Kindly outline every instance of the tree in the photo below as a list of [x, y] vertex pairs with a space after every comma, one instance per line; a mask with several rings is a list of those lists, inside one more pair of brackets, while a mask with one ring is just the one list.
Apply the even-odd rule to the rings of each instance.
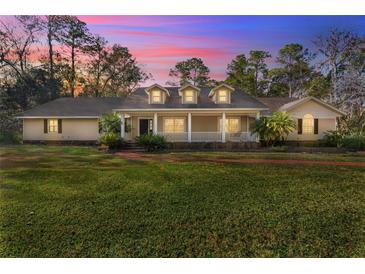
[[181, 86], [189, 83], [195, 86], [201, 87], [205, 87], [208, 83], [209, 79], [209, 74], [210, 70], [209, 69], [200, 58], [192, 58], [187, 60], [183, 61], [177, 63], [173, 69], [170, 69], [169, 76], [176, 79], [177, 77], [177, 81], [175, 80], [167, 82], [167, 84], [176, 86], [178, 81]]
[[[254, 87], [253, 92], [252, 92], [254, 96], [258, 96], [259, 94], [263, 94], [264, 87], [262, 86], [267, 82], [263, 79], [265, 79], [268, 71], [267, 66], [265, 62], [266, 59], [271, 57], [270, 53], [266, 51], [254, 50], [255, 51], [250, 51], [250, 56], [248, 60], [249, 64], [253, 71], [253, 78], [254, 82], [253, 89]], [[260, 84], [261, 81], [261, 86]]]
[[85, 87], [84, 93], [91, 94], [95, 95], [95, 97], [99, 97], [102, 91], [101, 81], [102, 83], [102, 77], [106, 70], [108, 66], [106, 61], [108, 53], [106, 49], [107, 42], [102, 36], [97, 35], [92, 38], [90, 45], [85, 48], [85, 52], [91, 56], [91, 60], [87, 63], [87, 84]]
[[282, 142], [285, 140], [289, 133], [295, 130], [296, 126], [295, 122], [290, 117], [287, 113], [279, 112], [274, 112], [271, 117], [263, 117], [256, 121], [253, 131], [253, 133], [258, 134], [263, 141], [264, 141], [266, 145], [274, 145], [275, 143]]
[[313, 60], [314, 56], [308, 49], [303, 48], [303, 46], [299, 44], [288, 44], [279, 50], [279, 53], [277, 58], [277, 62], [282, 65], [283, 71], [286, 75], [285, 79], [289, 88], [288, 93], [288, 97], [301, 97], [306, 95], [305, 85], [311, 78], [312, 68], [310, 65], [310, 61]]
[[16, 23], [8, 23], [0, 20], [0, 66], [10, 68], [16, 75], [26, 81], [25, 73], [28, 68], [28, 58], [31, 53], [31, 47], [37, 40], [37, 35], [40, 31], [39, 18], [36, 16], [14, 16]]
[[103, 50], [102, 48], [102, 44], [99, 40], [99, 48], [94, 46], [94, 50], [98, 51], [100, 55], [95, 57], [95, 59], [90, 63], [88, 72], [90, 72], [85, 92], [89, 95], [92, 94], [103, 96], [121, 96], [126, 95], [133, 91], [140, 83], [148, 80], [151, 76], [144, 72], [127, 48], [115, 43], [111, 48]]
[[288, 97], [289, 93], [288, 79], [285, 68], [274, 68], [270, 70], [269, 70], [267, 75], [269, 80], [266, 96], [271, 97]]
[[76, 16], [62, 16], [62, 22], [64, 28], [61, 29], [60, 34], [57, 38], [59, 42], [66, 46], [70, 50], [71, 66], [69, 85], [71, 96], [74, 97], [75, 95], [75, 86], [77, 77], [76, 70], [76, 66], [77, 56], [81, 51], [82, 53], [90, 41], [90, 34], [85, 22], [80, 21]]
[[249, 70], [250, 70], [250, 66], [249, 62], [243, 53], [235, 57], [227, 67], [227, 78], [225, 82], [233, 87], [245, 91], [247, 91], [253, 95], [251, 92], [253, 89], [252, 83], [254, 82], [252, 75]]
[[[363, 57], [364, 49], [364, 40], [358, 37], [350, 31], [341, 31], [333, 28], [327, 36], [319, 36], [314, 42], [321, 57], [320, 68], [330, 77], [331, 87], [331, 91], [329, 95], [329, 102], [341, 106], [348, 99], [348, 94], [353, 95], [357, 92], [363, 90], [363, 80], [361, 75], [364, 71], [364, 61]], [[348, 84], [352, 85], [351, 89], [348, 88]]]

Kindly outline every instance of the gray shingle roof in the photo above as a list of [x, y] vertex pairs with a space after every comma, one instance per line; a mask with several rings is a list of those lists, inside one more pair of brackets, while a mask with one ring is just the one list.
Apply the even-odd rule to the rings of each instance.
[[298, 100], [297, 98], [279, 97], [258, 97], [257, 99], [269, 108], [269, 110], [262, 111], [261, 114], [261, 115], [265, 116], [270, 115], [274, 112], [279, 110], [280, 107], [288, 103]]
[[253, 97], [242, 91], [236, 90], [231, 93], [231, 104], [215, 104], [208, 95], [211, 89], [209, 88], [201, 88], [200, 93], [197, 104], [181, 104], [181, 98], [178, 93], [179, 87], [167, 87], [170, 94], [167, 98], [165, 104], [149, 104], [147, 95], [144, 88], [139, 88], [134, 91], [132, 95], [129, 96], [125, 99], [121, 108], [128, 109], [164, 109], [168, 108], [177, 109], [184, 109], [189, 108], [193, 109], [208, 108], [218, 108], [216, 109], [225, 108], [267, 108], [265, 105]]
[[111, 112], [114, 109], [184, 109], [188, 108], [195, 109], [214, 108], [218, 109], [225, 108], [251, 108], [264, 109], [268, 107], [253, 97], [239, 90], [236, 90], [231, 93], [231, 104], [215, 104], [208, 96], [211, 89], [207, 88], [202, 88], [199, 95], [197, 104], [182, 104], [178, 91], [179, 87], [167, 87], [170, 94], [167, 98], [165, 104], [148, 104], [148, 96], [145, 91], [145, 88], [138, 88], [130, 95], [126, 97], [110, 97], [90, 98], [86, 97], [68, 98], [70, 97], [56, 99], [56, 100], [49, 102], [19, 114], [18, 117], [38, 117], [61, 116], [69, 117], [70, 116], [84, 117], [89, 116], [99, 116], [105, 113]]
[[53, 116], [78, 116], [82, 117], [91, 116], [99, 116], [105, 113], [111, 112], [112, 109], [120, 107], [124, 98], [117, 97], [111, 98], [104, 97], [102, 98], [94, 98], [82, 97], [72, 98], [66, 97], [64, 98], [60, 98], [46, 103], [24, 112], [18, 115], [19, 117], [30, 116], [42, 117]]

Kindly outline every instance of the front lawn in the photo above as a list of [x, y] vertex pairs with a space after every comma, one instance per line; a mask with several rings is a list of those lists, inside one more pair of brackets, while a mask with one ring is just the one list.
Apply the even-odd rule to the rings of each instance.
[[[11, 146], [0, 148], [0, 257], [365, 257], [365, 168], [336, 166], [251, 164], [196, 162], [128, 161], [119, 156], [98, 152], [95, 148], [48, 146]], [[348, 155], [302, 156], [306, 158], [315, 156], [326, 160], [345, 161], [364, 161], [363, 155]], [[197, 157], [263, 157], [263, 154], [237, 154], [191, 153]], [[299, 160], [301, 155], [293, 154]]]

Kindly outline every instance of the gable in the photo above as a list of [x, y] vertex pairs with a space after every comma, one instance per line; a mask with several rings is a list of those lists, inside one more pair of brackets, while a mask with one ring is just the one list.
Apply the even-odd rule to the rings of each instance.
[[287, 110], [287, 113], [294, 117], [302, 117], [306, 114], [311, 114], [313, 117], [318, 118], [335, 118], [341, 116], [341, 113], [332, 109], [324, 104], [322, 104], [312, 99], [302, 103], [294, 106]]

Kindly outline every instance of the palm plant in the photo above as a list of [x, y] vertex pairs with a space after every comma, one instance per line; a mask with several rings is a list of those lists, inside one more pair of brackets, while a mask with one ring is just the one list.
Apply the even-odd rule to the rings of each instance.
[[288, 114], [281, 112], [276, 112], [270, 117], [262, 117], [261, 119], [257, 120], [254, 127], [253, 132], [259, 135], [261, 140], [267, 145], [272, 145], [280, 141], [284, 141], [290, 132], [296, 129], [296, 123], [290, 118]]

